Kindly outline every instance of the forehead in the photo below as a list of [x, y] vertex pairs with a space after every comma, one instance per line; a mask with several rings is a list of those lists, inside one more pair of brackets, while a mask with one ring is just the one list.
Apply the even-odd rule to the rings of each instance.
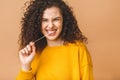
[[58, 17], [62, 16], [60, 9], [57, 7], [49, 7], [51, 8], [47, 8], [43, 13], [43, 18], [52, 17], [57, 17], [60, 16]]

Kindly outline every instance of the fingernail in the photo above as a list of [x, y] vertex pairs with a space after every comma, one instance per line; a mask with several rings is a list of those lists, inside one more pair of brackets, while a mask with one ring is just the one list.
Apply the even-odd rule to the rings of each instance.
[[30, 45], [34, 45], [34, 42], [30, 42]]

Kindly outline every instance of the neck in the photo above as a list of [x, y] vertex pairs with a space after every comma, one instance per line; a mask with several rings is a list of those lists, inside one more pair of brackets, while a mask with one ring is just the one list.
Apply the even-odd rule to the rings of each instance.
[[63, 45], [63, 41], [60, 39], [58, 40], [47, 40], [47, 45], [52, 47], [53, 46], [58, 46]]

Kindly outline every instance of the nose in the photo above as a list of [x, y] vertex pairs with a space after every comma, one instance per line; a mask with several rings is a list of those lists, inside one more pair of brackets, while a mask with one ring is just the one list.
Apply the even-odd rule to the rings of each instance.
[[51, 28], [49, 29], [53, 28], [54, 25], [52, 21], [49, 21], [48, 26], [48, 28]]

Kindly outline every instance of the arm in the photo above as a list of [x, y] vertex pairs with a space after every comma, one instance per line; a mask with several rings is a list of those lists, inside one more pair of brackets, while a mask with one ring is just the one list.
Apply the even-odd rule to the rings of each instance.
[[34, 76], [34, 75], [32, 71], [31, 64], [35, 55], [36, 51], [35, 50], [35, 46], [33, 42], [30, 42], [27, 46], [19, 51], [19, 56], [21, 64], [21, 70], [19, 74], [20, 75], [18, 75], [16, 80], [33, 80]]
[[33, 80], [34, 76], [31, 69], [30, 71], [25, 71], [21, 70], [18, 75], [16, 79], [17, 80]]
[[86, 47], [83, 43], [80, 44], [79, 53], [79, 58], [80, 68], [80, 72], [81, 80], [93, 80], [93, 70], [92, 67], [93, 69], [91, 57], [89, 52]]

